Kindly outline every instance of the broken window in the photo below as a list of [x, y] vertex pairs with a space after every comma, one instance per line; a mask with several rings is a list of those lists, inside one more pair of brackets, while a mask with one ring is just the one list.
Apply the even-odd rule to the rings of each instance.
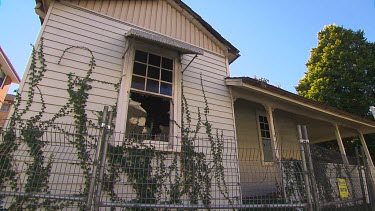
[[171, 116], [173, 79], [173, 61], [172, 59], [138, 50], [135, 53], [131, 84], [131, 90], [129, 98], [126, 133], [147, 135], [148, 139], [164, 141], [168, 141], [168, 137], [170, 133]]

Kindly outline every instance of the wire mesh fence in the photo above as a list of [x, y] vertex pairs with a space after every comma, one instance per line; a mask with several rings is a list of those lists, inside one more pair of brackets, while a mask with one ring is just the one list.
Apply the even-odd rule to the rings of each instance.
[[[93, 164], [90, 158], [95, 152], [95, 145], [99, 133], [99, 129], [91, 128], [89, 134], [77, 134], [74, 126], [67, 124], [57, 124], [43, 130], [30, 127], [24, 127], [6, 128], [2, 130], [0, 146], [0, 184], [1, 190], [0, 199], [2, 208], [12, 210], [34, 210], [37, 208], [51, 210], [58, 210], [64, 208], [76, 208], [85, 201], [85, 193], [87, 186], [87, 178]], [[84, 151], [79, 149], [78, 144], [85, 145]], [[80, 144], [79, 140], [86, 140]]]
[[[43, 128], [24, 125], [20, 127], [5, 128], [1, 133], [0, 152], [0, 210], [73, 210], [80, 209], [84, 210], [99, 209], [151, 210], [196, 209], [251, 210], [255, 209], [300, 210], [308, 209], [313, 197], [306, 189], [315, 190], [311, 178], [306, 183], [306, 176], [315, 175], [317, 192], [324, 208], [360, 207], [366, 203], [366, 191], [362, 187], [366, 186], [362, 169], [354, 165], [344, 169], [341, 164], [335, 164], [312, 157], [314, 170], [314, 174], [310, 174], [304, 166], [304, 161], [298, 148], [285, 146], [271, 152], [274, 158], [272, 162], [264, 162], [264, 149], [254, 145], [238, 147], [237, 140], [221, 136], [218, 132], [210, 137], [185, 136], [179, 137], [160, 137], [147, 134], [125, 134], [115, 133], [105, 125], [101, 127], [87, 126], [84, 134], [77, 126], [66, 124], [52, 124]], [[350, 195], [346, 198], [340, 198], [337, 178], [345, 178]]]
[[316, 183], [320, 206], [324, 210], [333, 210], [337, 209], [342, 210], [359, 209], [363, 210], [367, 209], [369, 198], [369, 196], [367, 192], [366, 175], [364, 167], [360, 165], [359, 157], [346, 156], [350, 164], [344, 164], [341, 154], [316, 145], [311, 145], [311, 155], [314, 171], [314, 176]]

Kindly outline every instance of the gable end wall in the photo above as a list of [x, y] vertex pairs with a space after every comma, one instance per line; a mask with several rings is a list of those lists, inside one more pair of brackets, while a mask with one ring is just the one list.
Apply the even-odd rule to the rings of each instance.
[[185, 11], [180, 9], [179, 6], [171, 4], [165, 0], [119, 0], [115, 1], [111, 0], [67, 0], [67, 1], [80, 6], [117, 19], [128, 22], [143, 28], [163, 34], [199, 47], [212, 52], [222, 55], [226, 55], [226, 50], [223, 45], [206, 30], [190, 15]]

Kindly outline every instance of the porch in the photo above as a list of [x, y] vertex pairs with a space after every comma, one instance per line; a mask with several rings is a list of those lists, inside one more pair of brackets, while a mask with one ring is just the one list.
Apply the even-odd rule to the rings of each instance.
[[[354, 153], [349, 157], [342, 140], [348, 138], [359, 140], [363, 149], [363, 157], [368, 165], [368, 169], [374, 169], [373, 164], [363, 134], [375, 133], [375, 123], [301, 97], [268, 84], [264, 81], [248, 78], [227, 78], [226, 83], [230, 87], [234, 102], [234, 108], [237, 140], [239, 148], [239, 163], [242, 198], [252, 203], [262, 201], [271, 195], [287, 194], [289, 188], [286, 183], [287, 172], [297, 177], [294, 173], [296, 169], [292, 171], [285, 166], [287, 160], [287, 166], [300, 169], [299, 179], [293, 178], [293, 182], [303, 180], [303, 159], [311, 159], [311, 175], [316, 181], [304, 181], [303, 189], [310, 188], [311, 196], [315, 193], [322, 209], [329, 203], [338, 203], [343, 200], [338, 191], [338, 179], [345, 178], [352, 183], [350, 192], [355, 199], [363, 189], [372, 188], [372, 181], [360, 183], [364, 174], [363, 170], [355, 170], [355, 165], [359, 166]], [[339, 152], [330, 150], [317, 146], [317, 144], [334, 140]], [[303, 151], [309, 150], [300, 146], [311, 147], [311, 154], [306, 158]], [[299, 195], [290, 201], [305, 199], [308, 203], [309, 197]], [[301, 125], [306, 128], [305, 132], [301, 131]], [[297, 193], [294, 188], [292, 192]], [[320, 195], [326, 193], [325, 197]], [[354, 149], [350, 149], [353, 153]]]

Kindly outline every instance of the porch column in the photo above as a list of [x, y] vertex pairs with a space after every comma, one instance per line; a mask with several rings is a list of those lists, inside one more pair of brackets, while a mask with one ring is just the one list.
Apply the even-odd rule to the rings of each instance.
[[339, 130], [338, 126], [335, 122], [334, 125], [335, 129], [335, 133], [337, 141], [341, 155], [343, 162], [345, 165], [349, 165], [349, 164], [346, 154], [344, 146], [342, 140]]
[[363, 147], [363, 149], [368, 161], [368, 165], [372, 167], [374, 167], [373, 160], [372, 162], [371, 156], [369, 152], [368, 148], [363, 135], [361, 131], [358, 130], [358, 132], [359, 138]]
[[280, 160], [280, 156], [278, 143], [276, 137], [275, 127], [274, 125], [273, 110], [274, 110], [271, 106], [267, 105], [264, 105], [267, 115], [267, 116], [269, 127], [272, 145], [274, 149], [274, 155], [276, 159], [277, 160], [279, 161]]

